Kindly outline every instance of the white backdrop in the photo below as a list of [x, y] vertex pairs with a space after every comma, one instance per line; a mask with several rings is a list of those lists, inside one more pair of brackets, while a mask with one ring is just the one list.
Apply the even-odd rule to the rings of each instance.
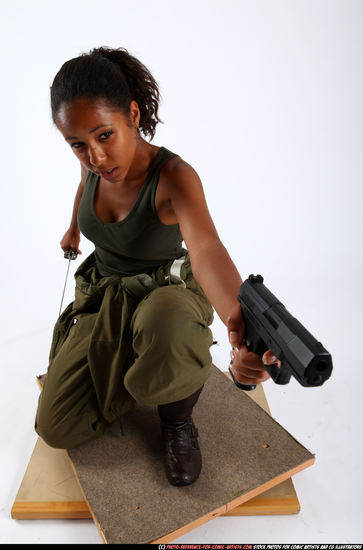
[[[80, 172], [78, 162], [50, 120], [49, 85], [65, 60], [97, 46], [125, 47], [149, 68], [158, 82], [163, 99], [159, 113], [165, 124], [159, 125], [153, 144], [163, 145], [182, 156], [199, 172], [215, 225], [243, 278], [252, 273], [262, 273], [266, 284], [333, 355], [334, 369], [332, 378], [320, 389], [303, 389], [294, 380], [286, 387], [277, 387], [270, 380], [263, 385], [274, 417], [318, 458], [315, 465], [294, 478], [302, 511], [295, 517], [218, 518], [181, 538], [180, 542], [214, 543], [219, 542], [361, 542], [363, 532], [359, 512], [362, 484], [361, 401], [362, 363], [360, 352], [362, 330], [363, 142], [363, 2], [358, 0], [213, 0], [94, 1], [0, 0], [1, 56], [1, 121], [2, 215], [1, 321], [3, 450], [1, 458], [0, 542], [100, 542], [96, 527], [89, 521], [13, 521], [9, 513], [36, 440], [33, 423], [37, 397], [35, 375], [45, 371], [53, 326], [57, 316], [67, 266], [58, 243], [68, 226]], [[225, 328], [217, 317], [212, 328], [219, 343], [213, 350], [215, 364], [224, 371], [229, 363], [229, 348]], [[72, 273], [93, 247], [84, 238], [81, 243], [82, 256], [72, 267], [64, 304], [73, 299]]]

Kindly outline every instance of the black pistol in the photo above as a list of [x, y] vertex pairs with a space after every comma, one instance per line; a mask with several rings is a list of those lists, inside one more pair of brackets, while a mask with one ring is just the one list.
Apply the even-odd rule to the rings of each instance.
[[[276, 384], [288, 384], [292, 375], [303, 387], [312, 387], [321, 386], [330, 376], [332, 372], [332, 357], [327, 351], [302, 324], [287, 311], [285, 307], [269, 290], [263, 283], [263, 277], [259, 275], [251, 275], [241, 285], [238, 297], [242, 310], [245, 326], [244, 343], [250, 351], [261, 356], [270, 348], [281, 364], [264, 365], [264, 367]], [[235, 384], [240, 388], [248, 391], [255, 389], [255, 385], [247, 386], [238, 382], [229, 368], [230, 373]]]

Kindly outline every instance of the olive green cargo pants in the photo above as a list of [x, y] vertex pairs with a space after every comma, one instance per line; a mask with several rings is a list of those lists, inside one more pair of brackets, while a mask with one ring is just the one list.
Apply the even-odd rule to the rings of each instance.
[[[34, 429], [50, 446], [60, 448], [71, 448], [101, 436], [108, 425], [138, 403], [145, 405], [156, 405], [177, 401], [190, 395], [205, 383], [209, 375], [212, 362], [209, 348], [214, 341], [209, 326], [213, 319], [213, 309], [193, 277], [188, 257], [183, 266], [183, 284], [171, 284], [170, 265], [159, 268], [149, 277], [154, 287], [142, 297], [130, 298], [134, 278], [120, 279], [115, 285], [115, 277], [110, 278], [110, 284], [105, 284], [105, 277], [96, 280], [97, 290], [103, 287], [102, 299], [88, 288], [94, 289], [95, 269], [92, 265], [86, 274], [92, 285], [85, 290], [84, 273], [74, 276], [83, 293], [77, 292], [75, 302], [69, 305], [58, 322], [63, 324], [63, 339], [59, 345], [59, 333], [54, 333], [49, 367], [39, 399]], [[102, 314], [102, 335], [98, 330]], [[90, 306], [85, 304], [92, 294]], [[123, 294], [119, 294], [122, 285]]]

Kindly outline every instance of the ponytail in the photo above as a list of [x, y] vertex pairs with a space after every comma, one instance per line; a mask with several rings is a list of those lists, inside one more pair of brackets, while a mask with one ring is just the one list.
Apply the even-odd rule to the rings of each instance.
[[150, 72], [138, 59], [133, 56], [124, 48], [113, 49], [104, 47], [99, 47], [66, 62], [55, 77], [51, 87], [51, 104], [52, 116], [54, 123], [62, 103], [78, 99], [103, 100], [110, 106], [121, 110], [128, 117], [130, 103], [133, 99], [137, 103], [140, 111], [140, 118], [138, 131], [150, 136], [150, 141], [154, 138], [157, 122], [164, 123], [158, 116], [159, 103], [161, 98], [158, 85]]

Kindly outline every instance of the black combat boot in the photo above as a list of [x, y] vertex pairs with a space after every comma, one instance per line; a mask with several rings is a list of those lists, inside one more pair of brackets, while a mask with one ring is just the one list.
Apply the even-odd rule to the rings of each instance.
[[191, 416], [192, 410], [199, 397], [203, 386], [194, 393], [188, 397], [182, 400], [168, 404], [158, 405], [158, 412], [161, 419], [161, 428], [164, 445], [164, 463], [167, 479], [172, 485], [179, 486], [188, 485], [192, 483], [198, 478], [201, 471], [202, 463], [201, 454], [197, 438], [198, 431], [194, 424]]

